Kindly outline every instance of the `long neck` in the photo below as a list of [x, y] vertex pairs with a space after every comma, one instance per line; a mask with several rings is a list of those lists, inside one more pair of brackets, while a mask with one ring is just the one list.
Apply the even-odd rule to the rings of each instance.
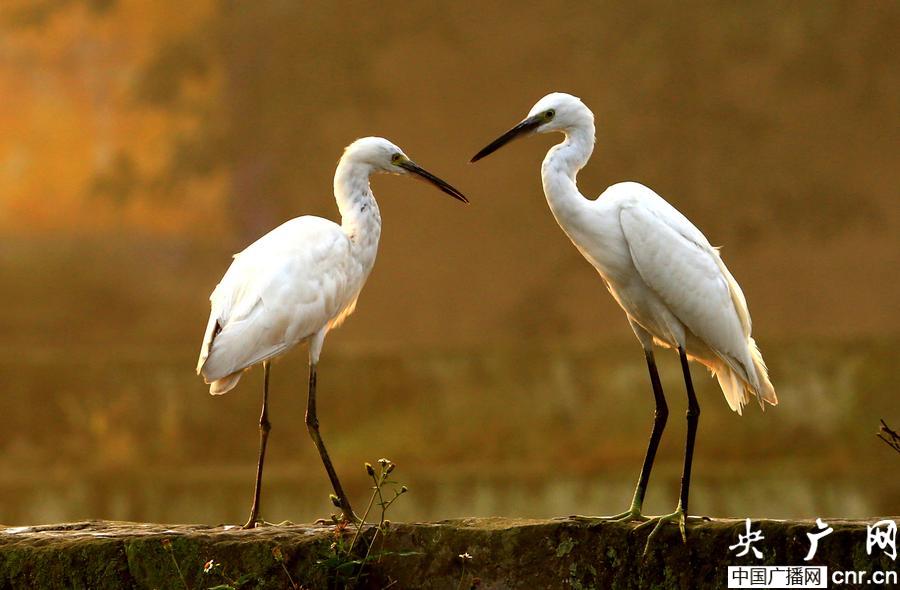
[[577, 188], [577, 173], [589, 161], [594, 145], [594, 124], [590, 122], [566, 131], [566, 136], [564, 141], [550, 149], [542, 163], [542, 181], [545, 195], [552, 211], [557, 220], [564, 229], [576, 218], [579, 211], [588, 204]]
[[342, 219], [342, 228], [349, 238], [353, 246], [353, 254], [370, 270], [374, 263], [381, 232], [381, 218], [379, 209], [370, 187], [369, 180], [372, 170], [368, 165], [343, 159], [339, 162], [334, 179], [334, 194]]

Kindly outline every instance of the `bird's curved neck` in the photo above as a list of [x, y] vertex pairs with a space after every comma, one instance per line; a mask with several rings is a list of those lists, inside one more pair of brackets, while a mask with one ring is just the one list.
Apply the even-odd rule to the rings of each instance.
[[587, 163], [593, 151], [595, 129], [592, 122], [566, 131], [564, 141], [549, 150], [542, 163], [542, 181], [545, 195], [552, 211], [558, 222], [565, 228], [566, 222], [576, 215], [579, 210], [586, 205], [586, 200], [577, 187], [577, 174]]
[[363, 263], [370, 268], [374, 262], [381, 231], [381, 218], [379, 209], [372, 192], [369, 181], [372, 170], [370, 166], [342, 159], [339, 163], [334, 178], [334, 194], [342, 219], [341, 227], [353, 244], [354, 254], [361, 258]]

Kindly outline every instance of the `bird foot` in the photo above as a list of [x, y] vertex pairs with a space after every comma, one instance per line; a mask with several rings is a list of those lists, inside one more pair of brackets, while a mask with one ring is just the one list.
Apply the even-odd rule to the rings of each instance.
[[646, 527], [652, 524], [653, 528], [648, 537], [644, 548], [643, 555], [647, 555], [651, 543], [656, 537], [664, 524], [669, 523], [678, 524], [683, 543], [687, 543], [686, 528], [687, 515], [683, 508], [679, 505], [675, 512], [667, 515], [652, 517], [648, 519], [636, 528], [639, 529]]
[[258, 528], [266, 526], [289, 526], [294, 524], [293, 522], [286, 520], [279, 523], [273, 523], [261, 518], [255, 517], [257, 518], [251, 517], [251, 519], [245, 524], [240, 528], [245, 530], [254, 528]]
[[643, 515], [639, 507], [633, 506], [629, 510], [612, 516], [605, 517], [601, 517], [600, 520], [611, 522], [621, 522], [625, 523], [632, 522], [639, 522], [644, 523], [652, 518]]
[[362, 519], [359, 518], [352, 509], [348, 501], [345, 500], [337, 503], [337, 508], [341, 510], [341, 514], [337, 517], [333, 516], [336, 522], [340, 522], [356, 524], [362, 523]]
[[319, 518], [321, 519], [316, 520], [315, 524], [332, 524], [336, 525], [341, 524], [361, 524], [362, 521], [352, 510], [349, 511], [350, 517], [346, 517], [347, 511], [342, 512], [338, 515], [332, 513], [328, 519]]

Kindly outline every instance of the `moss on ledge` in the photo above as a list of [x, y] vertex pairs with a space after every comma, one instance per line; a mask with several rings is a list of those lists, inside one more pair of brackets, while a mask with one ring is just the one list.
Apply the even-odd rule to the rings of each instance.
[[[739, 559], [729, 548], [745, 530], [743, 520], [714, 520], [689, 526], [688, 545], [683, 545], [675, 526], [665, 529], [645, 557], [642, 553], [648, 530], [631, 525], [580, 518], [529, 520], [490, 518], [392, 525], [384, 544], [376, 543], [373, 551], [382, 552], [381, 560], [367, 564], [356, 586], [364, 588], [470, 588], [476, 583], [480, 589], [507, 588], [682, 588], [725, 587], [727, 565], [828, 565], [830, 570], [895, 571], [899, 565], [876, 547], [869, 556], [866, 551], [867, 526], [881, 518], [862, 521], [828, 520], [835, 531], [821, 540], [814, 560], [802, 561], [810, 546], [806, 533], [817, 530], [813, 521], [753, 521], [753, 530], [761, 529], [765, 539], [755, 544], [765, 554], [759, 561], [750, 554]], [[271, 526], [249, 531], [220, 526], [147, 524], [93, 521], [67, 524], [0, 529], [0, 588], [82, 588], [94, 590], [128, 588], [207, 588], [225, 584], [243, 588], [290, 588], [290, 579], [307, 589], [344, 587], [355, 574], [352, 564], [338, 569], [340, 560], [330, 559], [337, 536], [334, 526], [316, 525]], [[209, 573], [202, 571], [209, 560], [222, 564]], [[349, 544], [352, 533], [346, 530], [343, 543]], [[370, 539], [374, 529], [368, 528], [363, 536]], [[364, 552], [366, 542], [357, 545]]]

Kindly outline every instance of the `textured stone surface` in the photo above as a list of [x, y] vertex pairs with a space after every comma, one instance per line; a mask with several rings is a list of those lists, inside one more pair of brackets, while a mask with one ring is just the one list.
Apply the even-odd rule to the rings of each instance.
[[[358, 579], [354, 557], [335, 558], [334, 542], [349, 546], [354, 531], [337, 532], [333, 525], [277, 525], [248, 531], [222, 526], [146, 524], [98, 521], [31, 527], [0, 528], [0, 588], [191, 588], [207, 588], [223, 585], [245, 588], [291, 588], [291, 579], [303, 588], [470, 588], [475, 583], [480, 588], [682, 588], [725, 587], [727, 565], [828, 565], [830, 570], [896, 571], [898, 564], [876, 547], [869, 556], [866, 550], [867, 526], [880, 518], [862, 521], [828, 520], [835, 532], [822, 539], [813, 562], [802, 561], [810, 546], [806, 533], [816, 530], [814, 521], [753, 521], [753, 529], [761, 529], [765, 539], [755, 544], [765, 555], [759, 560], [750, 555], [739, 558], [729, 548], [745, 530], [743, 520], [716, 520], [690, 525], [687, 545], [683, 545], [675, 526], [664, 529], [644, 557], [647, 529], [636, 530], [634, 525], [579, 518], [528, 520], [492, 518], [391, 525], [387, 538], [375, 542], [372, 555], [382, 555], [365, 565]], [[353, 553], [356, 559], [362, 558], [375, 529], [367, 528]], [[222, 564], [209, 573], [202, 571], [209, 560]]]

